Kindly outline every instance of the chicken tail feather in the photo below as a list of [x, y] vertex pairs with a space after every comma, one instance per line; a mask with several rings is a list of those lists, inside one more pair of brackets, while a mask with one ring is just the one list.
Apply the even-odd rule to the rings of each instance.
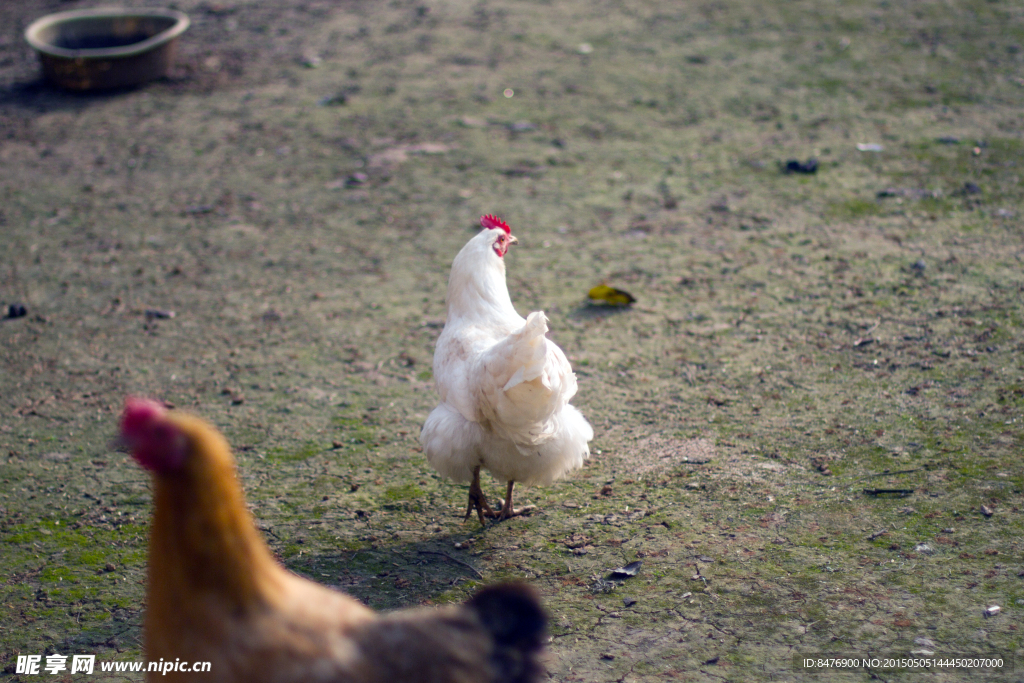
[[542, 376], [544, 372], [547, 358], [547, 350], [545, 336], [548, 330], [547, 319], [543, 312], [534, 312], [529, 315], [523, 329], [514, 335], [515, 362], [520, 363], [519, 367], [502, 388], [506, 392], [524, 382], [529, 382]]
[[562, 351], [545, 337], [548, 330], [546, 315], [538, 311], [530, 314], [522, 328], [492, 347], [482, 358], [480, 367], [483, 371], [477, 383], [483, 393], [484, 417], [490, 420], [493, 429], [514, 443], [523, 455], [534, 452], [535, 447], [554, 438], [557, 429], [556, 416], [576, 392], [576, 379]]

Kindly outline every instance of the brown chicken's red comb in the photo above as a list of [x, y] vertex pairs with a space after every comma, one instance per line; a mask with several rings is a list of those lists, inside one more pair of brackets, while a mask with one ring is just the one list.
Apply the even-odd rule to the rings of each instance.
[[488, 214], [481, 217], [480, 223], [484, 228], [491, 229], [499, 228], [505, 231], [506, 234], [510, 235], [511, 233], [510, 226], [502, 220], [496, 216]]

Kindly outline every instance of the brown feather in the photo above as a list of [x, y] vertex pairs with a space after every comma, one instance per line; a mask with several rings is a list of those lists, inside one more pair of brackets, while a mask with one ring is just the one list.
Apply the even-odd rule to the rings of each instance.
[[[540, 671], [537, 658], [546, 621], [535, 594], [524, 586], [495, 587], [482, 592], [478, 603], [437, 609], [421, 608], [380, 616], [352, 598], [290, 573], [277, 562], [255, 528], [235, 473], [235, 463], [226, 440], [210, 425], [196, 417], [170, 411], [164, 418], [188, 437], [189, 449], [182, 468], [172, 472], [154, 472], [155, 511], [151, 535], [145, 644], [149, 662], [211, 662], [210, 673], [148, 672], [147, 681], [217, 681], [223, 683], [486, 683], [499, 680], [521, 683], [535, 680]], [[520, 642], [501, 630], [511, 622], [494, 614], [507, 614], [521, 625]]]

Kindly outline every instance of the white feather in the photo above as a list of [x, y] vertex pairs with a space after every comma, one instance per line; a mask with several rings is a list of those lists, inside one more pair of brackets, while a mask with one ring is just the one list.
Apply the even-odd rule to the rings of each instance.
[[576, 376], [562, 350], [547, 338], [547, 319], [543, 312], [532, 312], [525, 320], [513, 308], [506, 285], [504, 260], [492, 249], [500, 231], [484, 229], [464, 246], [453, 262], [447, 294], [448, 314], [446, 324], [437, 342], [434, 359], [434, 375], [441, 402], [425, 422], [420, 439], [427, 459], [440, 473], [457, 481], [471, 481], [475, 466], [489, 470], [499, 481], [517, 481], [528, 485], [547, 484], [580, 467], [589, 455], [588, 444], [594, 433], [584, 416], [568, 402], [577, 392]]

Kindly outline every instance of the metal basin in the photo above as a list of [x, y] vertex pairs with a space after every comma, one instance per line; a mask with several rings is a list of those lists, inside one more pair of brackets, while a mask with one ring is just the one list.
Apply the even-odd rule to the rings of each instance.
[[174, 60], [178, 36], [188, 28], [190, 21], [185, 13], [164, 9], [130, 9], [100, 8], [64, 12], [48, 15], [33, 22], [25, 31], [25, 39], [39, 53], [44, 77], [55, 85], [72, 90], [83, 91], [131, 87], [166, 75]]

